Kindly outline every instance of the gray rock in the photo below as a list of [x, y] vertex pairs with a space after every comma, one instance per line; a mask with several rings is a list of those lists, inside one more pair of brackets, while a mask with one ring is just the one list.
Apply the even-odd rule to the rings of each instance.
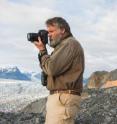
[[42, 98], [39, 100], [37, 100], [31, 103], [26, 107], [22, 110], [23, 112], [28, 113], [43, 113], [44, 116], [46, 113], [46, 104], [47, 98]]
[[[81, 105], [80, 111], [77, 116], [75, 124], [116, 124], [117, 120], [117, 87], [113, 87], [115, 88], [101, 89], [94, 89], [88, 90], [90, 89], [86, 89], [83, 91], [88, 93], [90, 97], [88, 97], [82, 100]], [[33, 102], [30, 104], [19, 113], [0, 113], [0, 124], [44, 124], [45, 118], [45, 110], [46, 98]]]
[[20, 112], [22, 113], [0, 113], [0, 124], [44, 124], [44, 116], [40, 113], [24, 113]]

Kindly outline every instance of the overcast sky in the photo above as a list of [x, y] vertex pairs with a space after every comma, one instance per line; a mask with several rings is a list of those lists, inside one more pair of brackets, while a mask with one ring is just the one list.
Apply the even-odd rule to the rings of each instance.
[[[45, 21], [49, 18], [56, 16], [60, 16], [66, 19], [70, 26], [73, 34], [79, 41], [83, 47], [85, 52], [85, 77], [89, 76], [93, 72], [99, 70], [105, 70], [109, 71], [117, 68], [117, 0], [0, 0], [0, 67], [9, 66], [18, 66], [21, 70], [30, 71], [28, 72], [34, 71], [39, 72], [41, 71], [37, 57], [38, 51], [34, 45], [27, 41], [27, 37], [26, 36], [28, 32], [36, 32], [40, 29], [45, 29]], [[52, 49], [48, 46], [47, 47], [50, 54]]]

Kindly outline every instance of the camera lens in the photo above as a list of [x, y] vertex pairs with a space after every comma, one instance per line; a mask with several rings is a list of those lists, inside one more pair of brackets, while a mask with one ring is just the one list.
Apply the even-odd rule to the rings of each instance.
[[27, 36], [28, 41], [35, 42], [33, 41], [38, 41], [38, 34], [36, 33], [28, 33]]

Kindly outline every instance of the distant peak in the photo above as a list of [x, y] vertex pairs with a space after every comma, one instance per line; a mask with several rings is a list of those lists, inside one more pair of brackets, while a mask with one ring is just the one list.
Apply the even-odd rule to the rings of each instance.
[[13, 72], [20, 71], [17, 66], [8, 66], [4, 67], [0, 67], [0, 71], [3, 72], [7, 72], [5, 71], [9, 72]]

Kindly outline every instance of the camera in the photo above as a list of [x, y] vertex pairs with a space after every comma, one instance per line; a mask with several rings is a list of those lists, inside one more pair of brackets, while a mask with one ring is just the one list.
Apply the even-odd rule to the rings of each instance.
[[48, 42], [48, 31], [47, 31], [43, 29], [44, 30], [39, 30], [38, 33], [28, 33], [27, 36], [28, 41], [32, 42], [33, 44], [34, 41], [38, 41], [38, 37], [40, 37], [42, 42], [44, 43], [42, 44], [47, 44]]
[[41, 73], [41, 82], [43, 86], [47, 86], [47, 74], [43, 73], [45, 72], [43, 70]]

